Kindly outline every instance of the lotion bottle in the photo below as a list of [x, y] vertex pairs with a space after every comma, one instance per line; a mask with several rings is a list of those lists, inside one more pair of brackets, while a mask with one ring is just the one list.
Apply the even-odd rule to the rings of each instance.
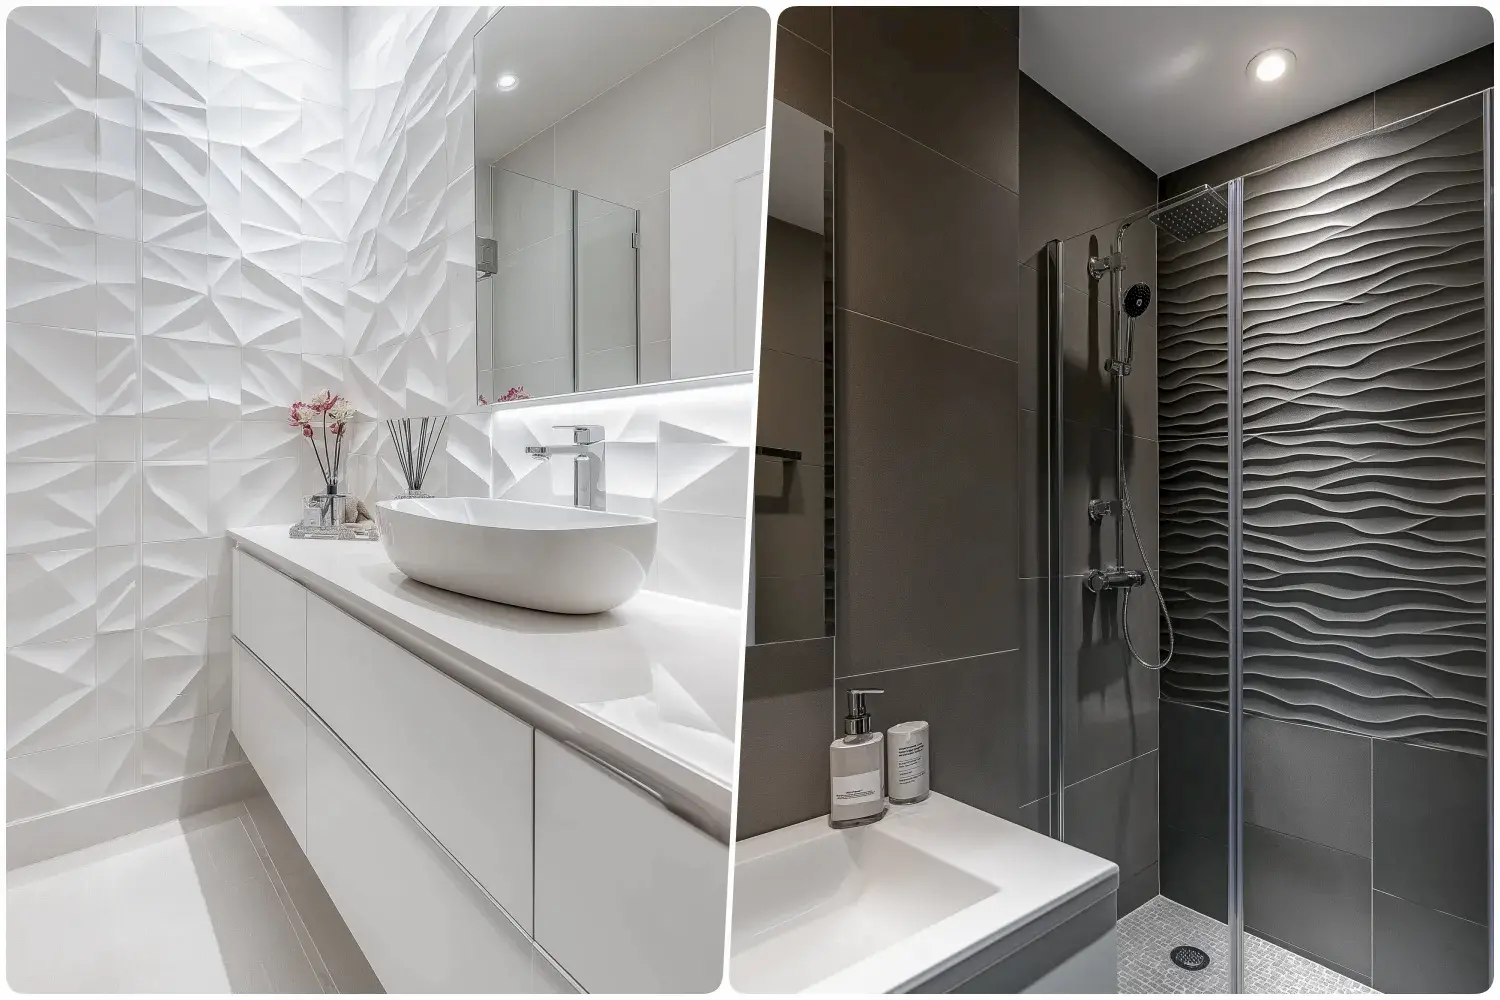
[[865, 703], [865, 696], [885, 693], [879, 689], [849, 689], [847, 693], [849, 710], [844, 719], [844, 735], [830, 745], [831, 794], [829, 816], [830, 827], [841, 829], [874, 823], [885, 815], [887, 808], [884, 792], [885, 763], [884, 734], [873, 730], [872, 719]]

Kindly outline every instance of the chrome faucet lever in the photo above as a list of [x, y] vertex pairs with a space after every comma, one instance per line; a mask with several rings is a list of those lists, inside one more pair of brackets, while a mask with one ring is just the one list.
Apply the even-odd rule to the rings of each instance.
[[539, 461], [544, 461], [556, 456], [571, 456], [574, 461], [574, 506], [602, 511], [606, 509], [606, 495], [604, 479], [604, 427], [597, 425], [555, 425], [555, 429], [572, 430], [574, 442], [570, 445], [549, 445], [529, 446], [524, 450]]

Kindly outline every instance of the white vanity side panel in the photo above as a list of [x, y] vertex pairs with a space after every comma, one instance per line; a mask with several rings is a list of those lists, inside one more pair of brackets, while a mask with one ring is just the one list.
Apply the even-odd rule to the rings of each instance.
[[715, 991], [722, 979], [729, 848], [669, 812], [651, 796], [540, 732], [536, 733], [536, 898], [535, 939], [590, 993], [698, 993]]
[[384, 987], [389, 993], [535, 993], [532, 943], [419, 828], [374, 777], [315, 719], [309, 724], [307, 856]]
[[313, 594], [308, 593], [308, 704], [490, 893], [524, 929], [532, 928], [532, 728]]
[[1118, 992], [1118, 948], [1116, 927], [1108, 932], [1021, 991], [1026, 994], [1109, 994]]
[[306, 698], [306, 590], [299, 584], [239, 549], [235, 550], [234, 610], [233, 631], [245, 646], [301, 696]]
[[300, 846], [306, 850], [307, 786], [307, 714], [304, 704], [272, 675], [268, 668], [238, 642], [231, 642], [234, 687], [233, 730], [246, 755]]

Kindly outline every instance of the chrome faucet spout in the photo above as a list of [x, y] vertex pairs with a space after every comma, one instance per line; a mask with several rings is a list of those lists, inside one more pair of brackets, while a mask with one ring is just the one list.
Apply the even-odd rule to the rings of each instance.
[[604, 482], [604, 430], [599, 425], [558, 425], [556, 429], [572, 430], [574, 443], [570, 445], [548, 445], [528, 446], [524, 451], [540, 462], [555, 457], [572, 457], [574, 465], [574, 507], [605, 511], [607, 498]]

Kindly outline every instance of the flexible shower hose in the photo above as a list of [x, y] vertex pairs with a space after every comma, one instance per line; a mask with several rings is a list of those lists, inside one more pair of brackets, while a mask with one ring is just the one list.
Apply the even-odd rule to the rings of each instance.
[[[1121, 475], [1122, 506], [1129, 523], [1163, 618], [1166, 623], [1168, 635], [1168, 648], [1165, 656], [1157, 663], [1149, 662], [1137, 652], [1130, 635], [1128, 606], [1130, 596], [1134, 588], [1125, 588], [1121, 608], [1122, 630], [1128, 649], [1134, 659], [1149, 670], [1161, 670], [1169, 663], [1175, 650], [1175, 631], [1163, 597], [1158, 579], [1140, 537], [1137, 523], [1129, 493], [1127, 476]], [[1123, 552], [1120, 558], [1123, 564]]]

